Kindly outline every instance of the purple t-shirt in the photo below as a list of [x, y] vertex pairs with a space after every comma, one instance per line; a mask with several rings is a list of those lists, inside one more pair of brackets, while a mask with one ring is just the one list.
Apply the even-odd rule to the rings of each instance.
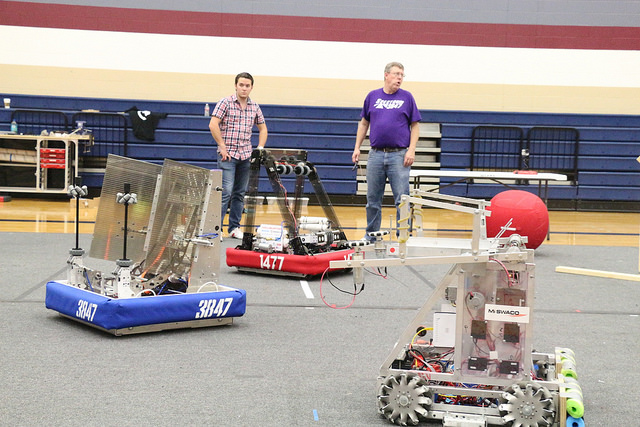
[[380, 88], [369, 93], [365, 99], [361, 115], [365, 119], [370, 123], [370, 138], [371, 146], [375, 148], [408, 147], [410, 143], [410, 123], [421, 121], [421, 116], [412, 94], [406, 90], [400, 89], [393, 94], [387, 94]]

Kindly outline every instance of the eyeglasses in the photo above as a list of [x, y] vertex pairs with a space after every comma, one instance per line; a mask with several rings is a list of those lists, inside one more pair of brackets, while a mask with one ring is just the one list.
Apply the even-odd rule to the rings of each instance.
[[388, 73], [395, 77], [405, 78], [407, 76], [404, 73], [400, 72], [395, 72], [391, 73]]

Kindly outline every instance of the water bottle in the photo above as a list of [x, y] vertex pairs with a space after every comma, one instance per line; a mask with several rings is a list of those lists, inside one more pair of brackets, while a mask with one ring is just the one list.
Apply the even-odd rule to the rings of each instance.
[[208, 103], [206, 103], [204, 109], [204, 116], [207, 116], [208, 117], [210, 113], [210, 108]]
[[16, 121], [14, 120], [12, 120], [10, 127], [10, 131], [17, 134], [18, 132], [18, 126]]

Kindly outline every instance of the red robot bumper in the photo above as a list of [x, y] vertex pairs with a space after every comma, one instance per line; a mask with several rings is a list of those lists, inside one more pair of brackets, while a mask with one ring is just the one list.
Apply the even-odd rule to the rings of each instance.
[[[312, 276], [319, 275], [325, 272], [329, 266], [330, 262], [336, 260], [350, 260], [355, 250], [351, 249], [338, 250], [309, 255], [297, 255], [281, 253], [269, 253], [232, 248], [226, 249], [226, 262], [229, 267], [235, 267], [241, 270], [254, 270], [258, 272], [270, 274], [292, 274], [306, 276]], [[336, 269], [331, 269], [328, 271], [333, 271]]]

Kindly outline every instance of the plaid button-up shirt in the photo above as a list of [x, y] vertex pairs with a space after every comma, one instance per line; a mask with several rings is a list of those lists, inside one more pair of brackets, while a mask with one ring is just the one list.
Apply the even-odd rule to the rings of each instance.
[[265, 123], [263, 114], [258, 104], [253, 102], [249, 97], [246, 109], [243, 110], [235, 94], [222, 99], [217, 103], [211, 115], [221, 119], [220, 126], [221, 134], [227, 149], [228, 154], [232, 157], [241, 160], [246, 160], [251, 156], [252, 148], [251, 141], [252, 129], [254, 125]]

